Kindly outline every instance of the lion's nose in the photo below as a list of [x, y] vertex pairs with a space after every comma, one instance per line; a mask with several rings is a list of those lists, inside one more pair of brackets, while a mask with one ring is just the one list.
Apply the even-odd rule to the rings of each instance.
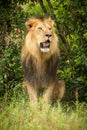
[[46, 34], [45, 36], [49, 38], [53, 35], [51, 34]]

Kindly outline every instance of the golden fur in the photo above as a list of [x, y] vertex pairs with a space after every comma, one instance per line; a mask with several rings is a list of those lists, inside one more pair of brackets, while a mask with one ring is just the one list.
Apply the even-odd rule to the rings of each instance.
[[[65, 86], [63, 82], [64, 81], [58, 81], [57, 78], [56, 74], [58, 57], [60, 56], [60, 52], [58, 44], [58, 39], [54, 29], [54, 21], [50, 18], [31, 18], [25, 23], [26, 29], [27, 27], [28, 32], [25, 38], [25, 42], [22, 48], [21, 57], [25, 80], [30, 100], [33, 100], [37, 102], [38, 98], [38, 95], [43, 92], [44, 98], [45, 101], [48, 102], [56, 97], [57, 98], [54, 100], [61, 100], [64, 94], [65, 90]], [[56, 96], [55, 95], [55, 91], [59, 94]], [[56, 89], [56, 90], [54, 89], [55, 87]]]

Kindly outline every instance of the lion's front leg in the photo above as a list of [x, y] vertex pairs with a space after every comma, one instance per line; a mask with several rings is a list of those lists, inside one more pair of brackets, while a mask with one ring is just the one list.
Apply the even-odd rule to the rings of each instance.
[[63, 97], [65, 92], [65, 85], [64, 81], [60, 80], [59, 79], [53, 91], [52, 100], [54, 102], [60, 101]]
[[26, 85], [27, 91], [31, 102], [32, 101], [33, 101], [37, 103], [37, 91], [34, 86], [33, 86], [28, 83], [26, 83]]
[[47, 90], [46, 91], [44, 95], [44, 99], [45, 103], [49, 103], [51, 101], [53, 93], [54, 85], [52, 84], [50, 85], [49, 85]]

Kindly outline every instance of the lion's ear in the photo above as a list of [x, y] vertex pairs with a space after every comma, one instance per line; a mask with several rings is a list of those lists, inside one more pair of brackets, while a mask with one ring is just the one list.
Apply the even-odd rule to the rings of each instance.
[[29, 30], [36, 24], [37, 20], [35, 19], [28, 19], [30, 20], [26, 21], [25, 25], [27, 29], [28, 30]]
[[25, 22], [25, 27], [28, 29], [26, 30], [30, 30], [32, 28], [33, 24], [31, 20], [29, 20]]

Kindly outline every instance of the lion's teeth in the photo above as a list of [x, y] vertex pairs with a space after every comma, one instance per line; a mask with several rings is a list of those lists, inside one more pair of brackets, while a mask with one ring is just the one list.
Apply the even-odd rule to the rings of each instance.
[[50, 51], [50, 49], [48, 48], [41, 48], [41, 50], [40, 48], [41, 52], [45, 52], [45, 53]]

